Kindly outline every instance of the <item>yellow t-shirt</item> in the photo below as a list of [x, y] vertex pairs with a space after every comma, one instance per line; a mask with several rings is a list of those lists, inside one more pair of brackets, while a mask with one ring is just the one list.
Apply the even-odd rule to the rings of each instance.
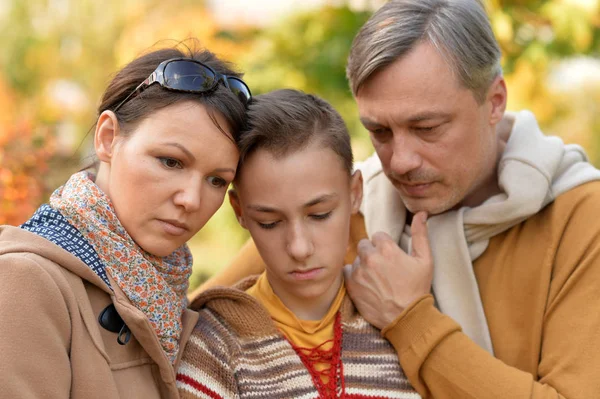
[[[333, 347], [334, 329], [335, 317], [340, 308], [346, 292], [343, 282], [327, 314], [320, 320], [299, 320], [296, 315], [285, 306], [273, 291], [264, 271], [257, 281], [255, 285], [246, 290], [247, 293], [256, 299], [266, 308], [277, 327], [294, 346], [304, 348], [316, 348], [328, 340], [331, 341], [321, 347], [322, 350], [329, 350]], [[321, 371], [330, 366], [325, 363], [318, 363], [314, 365], [317, 371]], [[322, 382], [326, 384], [329, 380], [324, 374], [320, 374]]]

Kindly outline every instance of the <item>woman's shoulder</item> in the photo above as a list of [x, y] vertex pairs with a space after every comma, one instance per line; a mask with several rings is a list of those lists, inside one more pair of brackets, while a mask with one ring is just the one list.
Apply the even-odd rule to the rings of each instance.
[[69, 273], [100, 286], [104, 283], [83, 261], [73, 254], [46, 238], [17, 226], [0, 226], [0, 273], [9, 273], [17, 267], [39, 268], [58, 280], [64, 280], [64, 275]]
[[50, 276], [55, 276], [57, 265], [57, 261], [50, 255], [61, 250], [49, 241], [35, 234], [17, 227], [4, 225], [0, 227], [0, 272], [4, 275], [8, 273], [15, 274], [21, 269], [27, 270], [31, 273], [35, 273], [34, 270], [43, 271]]

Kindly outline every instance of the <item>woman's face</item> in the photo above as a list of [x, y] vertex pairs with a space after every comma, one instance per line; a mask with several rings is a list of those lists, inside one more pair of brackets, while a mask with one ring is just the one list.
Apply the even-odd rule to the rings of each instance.
[[[96, 183], [111, 199], [118, 218], [133, 240], [146, 251], [157, 256], [167, 256], [197, 233], [221, 205], [228, 187], [235, 175], [239, 155], [236, 145], [216, 127], [204, 106], [193, 102], [181, 102], [161, 109], [146, 118], [126, 137], [119, 133], [114, 114], [104, 113], [99, 119], [95, 140], [96, 152], [101, 162]], [[214, 113], [220, 126], [227, 130], [227, 124], [222, 115]]]

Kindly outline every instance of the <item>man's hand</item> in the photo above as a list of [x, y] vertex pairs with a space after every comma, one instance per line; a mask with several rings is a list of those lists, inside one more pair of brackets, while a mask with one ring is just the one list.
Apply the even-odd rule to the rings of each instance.
[[414, 217], [411, 225], [412, 243], [412, 254], [408, 255], [386, 233], [378, 232], [373, 235], [371, 240], [363, 239], [357, 244], [358, 256], [352, 265], [345, 265], [344, 270], [346, 284], [349, 294], [358, 310], [367, 321], [381, 330], [394, 321], [406, 307], [419, 298], [430, 293], [433, 274], [433, 261], [428, 239], [426, 221], [428, 215], [424, 212], [418, 212]]

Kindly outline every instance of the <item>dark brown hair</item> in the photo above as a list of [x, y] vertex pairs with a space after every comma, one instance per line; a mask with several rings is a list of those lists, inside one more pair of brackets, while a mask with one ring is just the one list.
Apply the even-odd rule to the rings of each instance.
[[[127, 135], [146, 117], [157, 110], [179, 102], [192, 101], [205, 106], [212, 120], [221, 131], [229, 130], [235, 141], [245, 122], [245, 106], [230, 90], [220, 83], [215, 90], [202, 94], [180, 92], [163, 89], [159, 84], [155, 84], [130, 99], [119, 108], [115, 113], [122, 131]], [[116, 74], [105, 91], [98, 109], [98, 115], [107, 110], [113, 110], [142, 82], [152, 73], [161, 62], [174, 58], [185, 58], [197, 60], [209, 66], [219, 73], [241, 78], [241, 74], [234, 71], [229, 63], [219, 59], [208, 50], [199, 50], [195, 47], [180, 45], [176, 47], [156, 50], [140, 56], [129, 63]], [[215, 111], [219, 113], [225, 118], [228, 126], [219, 126], [214, 116]]]
[[326, 101], [314, 95], [304, 93], [298, 90], [282, 89], [254, 97], [248, 109], [247, 129], [242, 132], [239, 140], [240, 158], [236, 180], [239, 176], [245, 160], [259, 149], [264, 149], [277, 158], [303, 149], [313, 143], [317, 143], [332, 150], [338, 155], [349, 175], [351, 175], [353, 168], [353, 158], [349, 134], [346, 126], [340, 114]]

